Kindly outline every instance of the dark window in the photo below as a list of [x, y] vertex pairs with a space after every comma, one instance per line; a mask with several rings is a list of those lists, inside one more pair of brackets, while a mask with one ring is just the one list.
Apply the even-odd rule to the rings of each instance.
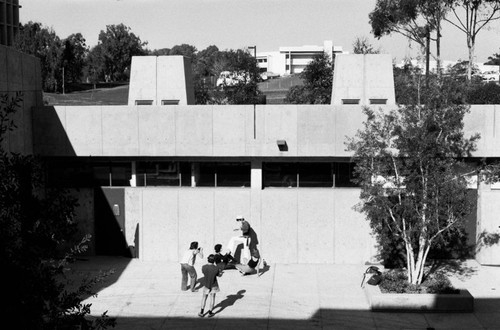
[[135, 103], [135, 105], [151, 105], [153, 104], [153, 100], [136, 100]]
[[298, 163], [299, 171], [299, 187], [333, 187], [333, 178], [332, 163]]
[[131, 163], [129, 162], [126, 162], [122, 163], [111, 163], [111, 180], [112, 186], [130, 186], [131, 172]]
[[217, 165], [216, 171], [217, 183], [217, 187], [250, 187], [250, 163], [221, 163]]
[[179, 104], [179, 100], [162, 100], [161, 103], [161, 105], [177, 105]]
[[202, 186], [213, 187], [215, 186], [215, 182], [216, 164], [214, 163], [199, 163], [199, 170], [197, 180], [197, 186]]
[[349, 163], [345, 162], [347, 163], [336, 163], [334, 164], [335, 172], [335, 187], [357, 187], [357, 184], [353, 183], [351, 180], [353, 179], [354, 175], [353, 176], [354, 170], [354, 163]]
[[273, 163], [263, 163], [263, 187], [297, 187], [297, 164], [293, 163]]
[[111, 186], [111, 170], [109, 164], [96, 164], [92, 166], [93, 168], [93, 172], [94, 184], [97, 186]]
[[342, 99], [342, 104], [349, 105], [354, 105], [359, 104], [360, 99]]
[[179, 162], [137, 162], [136, 170], [137, 186], [180, 186], [180, 179]]
[[387, 103], [387, 99], [370, 99], [370, 104], [385, 104]]

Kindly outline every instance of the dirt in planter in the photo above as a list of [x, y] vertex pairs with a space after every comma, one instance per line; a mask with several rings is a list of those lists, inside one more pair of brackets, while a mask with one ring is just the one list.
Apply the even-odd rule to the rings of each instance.
[[410, 293], [419, 294], [430, 293], [437, 294], [435, 293], [446, 294], [458, 294], [459, 290], [454, 288], [448, 278], [443, 274], [438, 272], [427, 275], [424, 280], [420, 285], [415, 285], [408, 283], [406, 270], [398, 269], [394, 270], [388, 270], [382, 273], [382, 280], [379, 286], [383, 293]]

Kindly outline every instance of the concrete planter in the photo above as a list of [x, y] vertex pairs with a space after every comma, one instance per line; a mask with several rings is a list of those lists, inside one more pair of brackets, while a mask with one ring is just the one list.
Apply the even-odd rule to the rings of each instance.
[[389, 311], [412, 312], [473, 312], [474, 306], [474, 299], [470, 293], [466, 290], [462, 290], [457, 294], [404, 294], [382, 293], [379, 287], [366, 284], [364, 288], [365, 294], [368, 300], [371, 310], [380, 312]]

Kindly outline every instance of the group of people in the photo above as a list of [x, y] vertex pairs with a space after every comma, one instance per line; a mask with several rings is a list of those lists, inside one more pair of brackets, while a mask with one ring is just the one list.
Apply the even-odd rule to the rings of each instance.
[[[234, 230], [241, 230], [241, 235], [233, 237], [229, 240], [226, 251], [222, 253], [222, 245], [217, 243], [214, 247], [214, 252], [207, 257], [207, 264], [202, 266], [203, 280], [203, 291], [201, 303], [201, 308], [198, 316], [203, 317], [207, 314], [210, 318], [216, 314], [213, 312], [216, 293], [220, 291], [217, 278], [221, 276], [225, 269], [229, 268], [230, 263], [244, 276], [256, 272], [258, 276], [261, 260], [260, 254], [255, 245], [250, 252], [250, 245], [251, 241], [250, 232], [251, 228], [249, 223], [245, 220], [243, 216], [238, 216], [235, 220], [239, 223], [239, 227]], [[182, 275], [181, 290], [186, 291], [189, 289], [193, 292], [197, 292], [196, 286], [197, 280], [197, 273], [194, 267], [197, 258], [204, 258], [203, 249], [198, 246], [198, 242], [192, 242], [188, 250], [184, 252], [180, 262]], [[235, 257], [235, 252], [240, 244], [243, 244], [239, 261]], [[209, 310], [206, 314], [204, 312], [207, 299], [210, 294]], [[190, 278], [190, 283], [188, 288], [188, 275]]]

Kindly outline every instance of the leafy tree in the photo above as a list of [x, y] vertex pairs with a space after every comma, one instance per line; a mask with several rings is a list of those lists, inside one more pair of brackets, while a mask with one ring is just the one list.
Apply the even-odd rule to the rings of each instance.
[[170, 49], [168, 48], [161, 48], [163, 49], [154, 50], [149, 53], [150, 55], [161, 56], [169, 55]]
[[378, 0], [374, 9], [369, 15], [369, 18], [373, 33], [375, 37], [380, 38], [385, 35], [396, 33], [400, 34], [415, 42], [422, 47], [426, 55], [426, 75], [429, 75], [429, 70], [430, 42], [432, 39], [436, 44], [436, 53], [435, 57], [438, 63], [438, 73], [440, 66], [440, 53], [441, 23], [444, 19], [448, 8], [443, 0], [402, 0], [398, 1], [388, 0]]
[[261, 80], [258, 64], [256, 58], [250, 55], [248, 51], [239, 49], [237, 50], [228, 50], [216, 52], [211, 71], [215, 73], [220, 70], [229, 72], [236, 79], [230, 84], [224, 84], [209, 91], [209, 103], [220, 104], [253, 104], [260, 103], [260, 97], [261, 93], [258, 89], [258, 84]]
[[461, 226], [473, 208], [467, 198], [467, 186], [465, 175], [469, 169], [460, 159], [475, 149], [475, 142], [479, 136], [465, 138], [463, 132], [463, 117], [470, 110], [465, 105], [454, 105], [444, 101], [440, 89], [435, 89], [434, 94], [428, 96], [425, 104], [409, 104], [387, 112], [364, 108], [367, 118], [362, 129], [358, 131], [355, 137], [348, 139], [348, 147], [354, 154], [356, 180], [361, 186], [360, 202], [358, 209], [366, 214], [381, 246], [389, 247], [401, 241], [404, 246], [406, 267], [409, 283], [417, 285], [421, 283], [424, 276], [424, 266], [430, 251], [439, 244], [446, 243], [448, 234]]
[[182, 45], [177, 45], [171, 48], [169, 52], [169, 55], [182, 55], [189, 58], [194, 62], [196, 55], [197, 51], [197, 47], [187, 44], [180, 44]]
[[147, 51], [143, 48], [148, 42], [142, 42], [140, 38], [130, 31], [132, 30], [123, 24], [116, 25], [106, 25], [106, 31], [101, 30], [99, 36], [98, 43], [91, 51], [93, 57], [98, 60], [94, 65], [93, 69], [96, 73], [98, 77], [108, 76], [111, 81], [124, 81], [129, 79], [131, 62], [132, 56], [146, 55]]
[[304, 82], [304, 86], [295, 86], [290, 89], [285, 99], [286, 102], [296, 104], [304, 103], [311, 104], [331, 104], [331, 98], [333, 79], [333, 66], [332, 61], [326, 53], [321, 54], [314, 57], [314, 58], [305, 68], [300, 74], [300, 78], [302, 78]]
[[72, 82], [78, 82], [81, 80], [85, 63], [86, 58], [89, 50], [85, 42], [86, 42], [81, 33], [78, 33], [69, 35], [63, 42], [64, 46], [63, 49], [62, 58], [65, 75], [65, 80]]
[[366, 37], [357, 37], [353, 43], [352, 45], [354, 54], [379, 54], [381, 50], [373, 48], [373, 46]]
[[[94, 320], [88, 320], [84, 317], [90, 313], [90, 304], [82, 304], [82, 296], [92, 294], [91, 287], [102, 278], [87, 279], [74, 291], [67, 291], [66, 286], [65, 271], [71, 259], [78, 253], [86, 250], [86, 244], [91, 237], [85, 236], [80, 242], [72, 240], [77, 232], [77, 224], [74, 219], [74, 211], [77, 201], [67, 191], [49, 189], [44, 184], [42, 163], [34, 156], [9, 153], [0, 147], [0, 263], [6, 285], [3, 290], [2, 310], [19, 329], [54, 329], [74, 327], [78, 326], [85, 329], [105, 328], [114, 325], [115, 320], [107, 317], [105, 312], [101, 318]], [[0, 96], [0, 146], [6, 133], [16, 128], [12, 117], [22, 100], [19, 94], [12, 98], [7, 95]], [[60, 247], [74, 243], [74, 248], [68, 252], [63, 251]]]
[[40, 23], [30, 21], [25, 24], [20, 24], [19, 32], [16, 36], [14, 43], [16, 49], [28, 54], [36, 56], [40, 59], [43, 91], [57, 92], [61, 84], [62, 78], [61, 66], [62, 48], [62, 43], [60, 39], [56, 34], [53, 29], [45, 27]]
[[488, 24], [492, 21], [500, 19], [500, 1], [496, 0], [446, 0], [447, 4], [451, 9], [454, 15], [455, 20], [447, 19], [446, 20], [461, 31], [466, 34], [466, 42], [468, 49], [468, 67], [467, 76], [468, 80], [472, 80], [473, 70], [474, 53], [476, 38], [480, 31]]

